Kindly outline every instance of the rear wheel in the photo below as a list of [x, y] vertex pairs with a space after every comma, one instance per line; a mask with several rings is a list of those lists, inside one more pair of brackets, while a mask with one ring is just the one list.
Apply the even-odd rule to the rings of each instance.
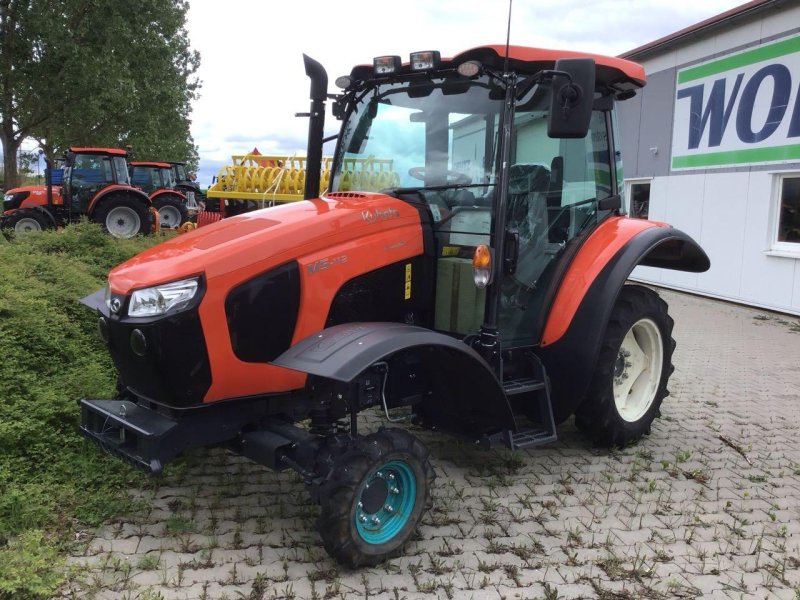
[[188, 212], [186, 206], [178, 196], [166, 195], [153, 200], [153, 205], [158, 211], [162, 228], [178, 228], [188, 220]]
[[143, 200], [127, 196], [114, 196], [103, 201], [93, 215], [93, 219], [102, 225], [104, 229], [114, 237], [123, 238], [129, 238], [139, 234], [150, 234], [150, 218], [148, 208]]
[[314, 495], [319, 497], [321, 508], [317, 526], [327, 552], [340, 563], [353, 567], [376, 564], [385, 560], [402, 547], [414, 532], [424, 512], [431, 504], [430, 491], [435, 475], [428, 459], [428, 451], [420, 441], [403, 430], [385, 429], [353, 442], [345, 451], [331, 457], [328, 476]]
[[39, 232], [52, 226], [52, 224], [45, 214], [42, 214], [39, 210], [22, 208], [15, 211], [7, 218], [6, 225], [9, 228], [13, 228], [17, 234], [35, 232]]
[[667, 312], [667, 304], [654, 292], [646, 287], [624, 286], [612, 311], [605, 337], [602, 343], [595, 372], [587, 397], [576, 412], [576, 426], [598, 443], [607, 446], [623, 446], [636, 440], [650, 431], [653, 420], [660, 415], [660, 405], [668, 394], [667, 385], [673, 369], [671, 361], [675, 343], [671, 336], [673, 323]]

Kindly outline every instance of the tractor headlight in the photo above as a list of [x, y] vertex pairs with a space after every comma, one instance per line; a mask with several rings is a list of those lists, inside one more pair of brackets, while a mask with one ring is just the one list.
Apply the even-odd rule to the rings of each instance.
[[193, 278], [159, 285], [134, 291], [132, 294], [128, 310], [128, 317], [145, 317], [161, 315], [171, 311], [175, 311], [186, 307], [199, 291], [199, 278]]

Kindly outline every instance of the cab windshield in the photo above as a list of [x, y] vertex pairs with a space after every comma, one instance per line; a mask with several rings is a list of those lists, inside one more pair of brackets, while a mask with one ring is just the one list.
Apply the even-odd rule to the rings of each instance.
[[339, 154], [331, 186], [331, 191], [379, 191], [396, 188], [451, 190], [468, 189], [479, 195], [486, 194], [494, 183], [494, 173], [497, 127], [503, 107], [504, 89], [486, 77], [467, 81], [460, 77], [439, 77], [378, 84], [361, 93], [354, 103], [343, 127]]

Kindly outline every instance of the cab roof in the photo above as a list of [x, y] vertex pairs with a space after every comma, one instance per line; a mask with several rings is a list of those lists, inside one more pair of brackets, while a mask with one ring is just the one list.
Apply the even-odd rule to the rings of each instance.
[[[594, 58], [596, 65], [596, 81], [598, 87], [613, 87], [619, 90], [640, 88], [645, 85], [646, 80], [643, 66], [635, 62], [615, 57], [576, 51], [547, 49], [512, 45], [508, 47], [508, 64], [510, 69], [521, 73], [532, 74], [542, 70], [554, 68], [556, 60], [560, 58]], [[454, 68], [466, 61], [476, 60], [497, 70], [503, 70], [506, 50], [505, 44], [481, 46], [467, 50], [451, 58], [442, 58], [439, 69]], [[363, 80], [373, 78], [373, 65], [358, 65], [351, 71], [351, 77], [355, 80]], [[403, 74], [410, 73], [409, 63], [402, 63], [399, 73]]]
[[159, 168], [171, 168], [170, 163], [157, 161], [131, 161], [128, 163], [132, 166], [137, 166]]
[[127, 156], [127, 152], [125, 150], [117, 148], [88, 147], [87, 147], [69, 147], [70, 152], [81, 153], [108, 154], [120, 156]]

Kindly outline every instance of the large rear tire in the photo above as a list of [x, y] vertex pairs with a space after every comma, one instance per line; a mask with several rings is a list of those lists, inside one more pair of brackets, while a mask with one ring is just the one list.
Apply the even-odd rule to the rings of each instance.
[[599, 445], [622, 447], [649, 433], [654, 419], [660, 415], [660, 407], [664, 398], [669, 395], [667, 388], [669, 378], [674, 369], [671, 362], [675, 342], [672, 338], [673, 321], [667, 311], [667, 304], [653, 291], [641, 286], [632, 285], [623, 287], [611, 314], [588, 394], [576, 412], [576, 426]]
[[105, 199], [95, 212], [92, 219], [101, 224], [106, 231], [116, 238], [129, 238], [139, 234], [148, 235], [151, 231], [151, 220], [148, 208], [144, 201], [133, 197], [120, 195]]
[[184, 203], [180, 197], [167, 194], [158, 197], [153, 200], [153, 205], [159, 212], [161, 228], [173, 229], [179, 227], [188, 220], [188, 211]]
[[430, 492], [435, 475], [428, 459], [428, 451], [421, 441], [404, 431], [397, 429], [385, 429], [352, 442], [343, 452], [330, 454], [329, 469], [322, 486], [311, 495], [318, 496], [321, 506], [317, 527], [326, 550], [339, 563], [352, 567], [376, 565], [390, 557], [404, 545], [414, 532], [422, 516], [431, 504]]

